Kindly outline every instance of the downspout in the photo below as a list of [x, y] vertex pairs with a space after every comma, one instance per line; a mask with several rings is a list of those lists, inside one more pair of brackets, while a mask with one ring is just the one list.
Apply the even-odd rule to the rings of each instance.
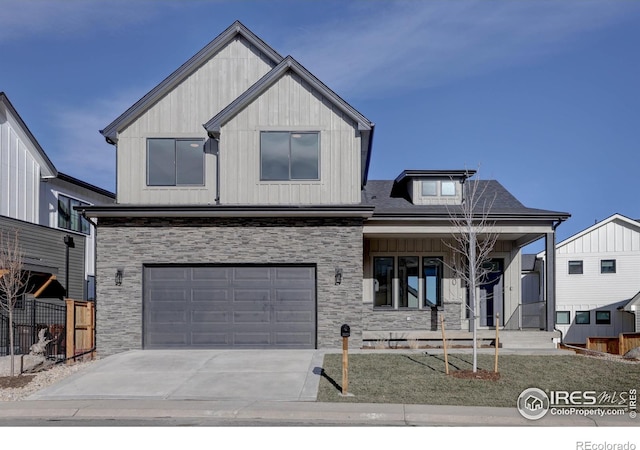
[[[94, 284], [95, 294], [93, 302], [94, 302], [94, 315], [95, 319], [97, 319], [97, 278], [95, 273], [97, 272], [97, 223], [92, 220], [86, 216], [86, 211], [82, 209], [82, 217], [89, 222], [94, 229], [94, 238], [93, 242], [94, 250]], [[94, 344], [93, 348], [82, 354], [73, 356], [74, 362], [76, 357], [95, 352], [97, 347], [97, 320], [94, 321], [94, 325], [93, 329], [94, 333], [93, 340], [94, 338]], [[72, 358], [68, 358], [64, 360], [66, 361]]]
[[216, 191], [215, 204], [220, 206], [220, 185], [221, 187], [220, 178], [220, 159], [219, 142], [219, 138], [213, 138], [215, 143], [216, 165]]
[[[557, 227], [566, 219], [560, 218], [552, 224], [552, 228], [554, 239], [552, 248], [554, 253], [552, 260], [553, 260], [552, 274], [553, 278], [553, 307], [551, 313], [547, 315], [547, 320], [553, 320], [553, 330], [560, 333], [560, 344], [564, 346], [563, 339], [563, 335], [562, 331], [556, 328], [555, 318], [556, 302], [556, 294], [557, 290], [556, 281], [556, 259], [555, 255], [556, 245], [556, 241], [555, 236]], [[547, 255], [547, 265], [549, 262], [549, 255]], [[551, 329], [550, 328], [547, 323], [547, 330]], [[546, 279], [547, 283], [550, 281]], [[548, 304], [549, 299], [548, 297], [547, 302]]]

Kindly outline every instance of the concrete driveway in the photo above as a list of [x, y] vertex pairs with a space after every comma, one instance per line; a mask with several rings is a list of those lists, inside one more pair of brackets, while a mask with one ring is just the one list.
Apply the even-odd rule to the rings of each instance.
[[28, 400], [116, 399], [226, 400], [315, 401], [316, 397], [324, 352], [316, 350], [136, 350], [113, 355], [97, 361], [88, 368], [30, 396]]

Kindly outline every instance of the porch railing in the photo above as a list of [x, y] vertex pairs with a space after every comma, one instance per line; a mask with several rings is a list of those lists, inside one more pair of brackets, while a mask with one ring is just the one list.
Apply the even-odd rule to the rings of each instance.
[[534, 302], [532, 303], [523, 303], [519, 304], [512, 314], [507, 320], [504, 325], [505, 330], [538, 329], [546, 329], [546, 302]]

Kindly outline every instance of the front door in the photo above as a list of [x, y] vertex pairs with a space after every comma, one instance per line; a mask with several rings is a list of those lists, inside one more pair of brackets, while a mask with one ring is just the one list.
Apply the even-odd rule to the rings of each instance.
[[503, 314], [504, 293], [503, 289], [504, 259], [490, 259], [483, 264], [483, 269], [488, 271], [480, 285], [480, 320], [479, 327], [495, 327], [496, 321], [496, 314], [499, 313], [501, 318]]

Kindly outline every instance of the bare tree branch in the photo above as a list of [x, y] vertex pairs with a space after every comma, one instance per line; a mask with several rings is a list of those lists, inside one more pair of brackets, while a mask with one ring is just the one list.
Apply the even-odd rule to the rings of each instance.
[[14, 344], [13, 315], [16, 304], [20, 296], [24, 294], [27, 286], [28, 275], [24, 271], [24, 254], [21, 248], [19, 238], [19, 232], [15, 230], [12, 237], [10, 232], [4, 232], [0, 231], [0, 307], [8, 313], [9, 319], [9, 338], [11, 365], [11, 376], [14, 376]]
[[463, 183], [462, 201], [459, 208], [447, 207], [451, 224], [454, 230], [451, 241], [443, 240], [444, 245], [451, 249], [453, 256], [451, 264], [446, 264], [452, 271], [455, 278], [462, 280], [469, 289], [469, 301], [466, 306], [473, 318], [473, 371], [477, 372], [477, 334], [479, 307], [476, 290], [491, 271], [485, 264], [489, 259], [499, 236], [494, 230], [495, 222], [490, 220], [490, 216], [495, 200], [495, 195], [489, 198], [486, 194], [487, 185], [476, 180]]

